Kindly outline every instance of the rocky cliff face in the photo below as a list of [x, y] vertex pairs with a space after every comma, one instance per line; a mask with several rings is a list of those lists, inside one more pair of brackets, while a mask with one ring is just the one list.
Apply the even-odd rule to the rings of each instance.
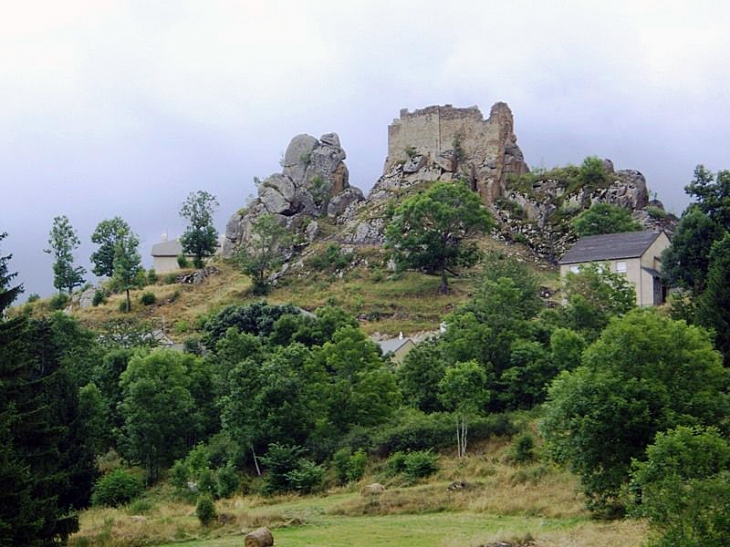
[[282, 164], [282, 172], [273, 174], [258, 184], [258, 195], [248, 206], [234, 214], [227, 224], [222, 251], [223, 256], [230, 258], [237, 248], [250, 242], [252, 236], [251, 227], [258, 217], [265, 214], [273, 215], [280, 224], [293, 232], [300, 241], [311, 241], [318, 236], [319, 226], [316, 219], [323, 217], [336, 218], [351, 205], [364, 199], [361, 191], [349, 185], [349, 174], [345, 164], [346, 154], [336, 133], [328, 133], [319, 138], [304, 134], [294, 137], [287, 148]]
[[642, 174], [633, 170], [615, 171], [610, 160], [604, 160], [604, 176], [599, 185], [581, 181], [578, 167], [571, 166], [544, 173], [531, 173], [516, 142], [512, 112], [505, 103], [495, 103], [486, 121], [477, 107], [455, 108], [450, 105], [429, 107], [411, 112], [404, 109], [388, 128], [389, 146], [383, 174], [374, 185], [366, 200], [360, 190], [349, 186], [345, 153], [335, 132], [316, 139], [309, 135], [297, 135], [289, 144], [282, 163], [282, 172], [273, 174], [259, 184], [257, 197], [245, 208], [232, 216], [227, 226], [223, 254], [229, 257], [239, 247], [251, 241], [251, 225], [261, 214], [270, 214], [295, 234], [300, 249], [327, 233], [328, 238], [349, 245], [379, 245], [383, 243], [388, 205], [434, 181], [463, 181], [482, 197], [484, 204], [495, 214], [500, 226], [496, 237], [525, 244], [540, 258], [556, 261], [575, 238], [569, 220], [598, 201], [626, 208], [646, 227], [672, 232], [676, 220], [665, 214], [660, 201], [650, 201], [646, 182]]

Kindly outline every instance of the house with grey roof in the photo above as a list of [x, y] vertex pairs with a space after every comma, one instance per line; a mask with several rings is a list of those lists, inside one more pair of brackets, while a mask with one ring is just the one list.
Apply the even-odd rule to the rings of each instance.
[[[153, 267], [156, 273], [161, 274], [172, 272], [180, 269], [177, 261], [178, 256], [182, 254], [182, 247], [179, 239], [169, 240], [163, 234], [163, 241], [152, 246], [151, 254], [153, 259]], [[185, 257], [192, 262], [194, 257], [190, 254]]]
[[661, 279], [661, 253], [670, 243], [666, 233], [650, 231], [629, 232], [591, 236], [580, 238], [566, 254], [559, 260], [561, 279], [569, 272], [578, 272], [581, 266], [596, 263], [605, 265], [612, 272], [625, 275], [628, 281], [634, 285], [636, 292], [636, 303], [640, 306], [650, 306], [664, 303], [666, 295], [666, 288]]
[[408, 353], [416, 346], [412, 339], [403, 337], [402, 332], [399, 337], [390, 339], [376, 341], [380, 348], [384, 356], [390, 355], [392, 361], [397, 364], [400, 364]]

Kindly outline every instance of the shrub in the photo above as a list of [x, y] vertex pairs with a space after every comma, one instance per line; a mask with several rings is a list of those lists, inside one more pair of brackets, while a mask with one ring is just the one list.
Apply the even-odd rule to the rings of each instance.
[[169, 273], [165, 276], [164, 280], [164, 284], [175, 284], [177, 281], [177, 275], [173, 273]]
[[216, 519], [217, 515], [215, 504], [211, 496], [206, 494], [199, 497], [196, 507], [196, 515], [203, 526], [208, 526]]
[[179, 268], [181, 269], [185, 269], [189, 267], [189, 262], [186, 256], [182, 254], [179, 254], [177, 258], [177, 263]]
[[97, 289], [94, 294], [92, 301], [92, 306], [96, 307], [106, 302], [106, 292], [102, 289]]
[[320, 490], [324, 480], [324, 468], [309, 460], [303, 459], [298, 462], [297, 468], [291, 471], [287, 475], [287, 479], [292, 490], [302, 493], [312, 493]]
[[120, 302], [119, 301], [118, 310], [121, 312], [126, 313], [131, 310], [131, 302], [130, 303], [130, 307], [128, 310], [127, 307], [127, 303], [126, 299], [125, 299]]
[[140, 297], [140, 302], [145, 306], [149, 306], [155, 304], [157, 299], [155, 294], [154, 293], [150, 291], [145, 291]]
[[140, 498], [135, 500], [130, 503], [128, 508], [128, 512], [132, 514], [144, 514], [149, 513], [155, 509], [153, 502], [148, 499], [144, 498]]
[[240, 483], [240, 479], [238, 471], [231, 465], [227, 465], [217, 470], [217, 482], [218, 490], [217, 490], [219, 497], [226, 498], [230, 497], [238, 490]]
[[202, 346], [199, 337], [192, 336], [187, 338], [183, 342], [183, 351], [195, 355], [202, 355]]
[[68, 295], [64, 293], [59, 293], [55, 295], [50, 299], [50, 305], [51, 309], [56, 310], [61, 310], [66, 307], [70, 299]]
[[516, 438], [510, 450], [510, 459], [517, 463], [527, 463], [535, 459], [534, 449], [535, 443], [533, 436], [527, 431]]
[[349, 457], [348, 463], [348, 467], [346, 475], [347, 480], [354, 482], [359, 480], [363, 477], [367, 463], [367, 456], [361, 448]]
[[333, 462], [337, 477], [340, 484], [348, 482], [360, 480], [364, 474], [367, 461], [367, 455], [361, 448], [353, 454], [348, 446], [337, 451], [333, 457]]
[[394, 452], [387, 461], [387, 471], [390, 476], [395, 476], [405, 472], [405, 464], [406, 454], [402, 452]]
[[406, 455], [404, 459], [404, 473], [406, 477], [410, 482], [414, 482], [418, 479], [430, 476], [438, 470], [438, 457], [429, 450], [423, 451], [412, 452]]
[[92, 504], [96, 506], [115, 506], [129, 502], [143, 493], [144, 489], [144, 484], [140, 477], [122, 469], [117, 469], [99, 479], [94, 486], [92, 494]]
[[156, 284], [158, 280], [158, 276], [154, 268], [152, 268], [147, 271], [146, 279], [147, 277], [147, 283], [151, 285]]
[[321, 254], [312, 256], [308, 262], [311, 268], [322, 271], [335, 271], [344, 269], [351, 264], [353, 258], [351, 253], [346, 254], [342, 253], [341, 248], [335, 244], [330, 244]]
[[28, 303], [32, 303], [37, 301], [40, 300], [40, 295], [36, 293], [31, 293], [33, 294], [30, 294], [27, 300]]
[[652, 218], [656, 220], [661, 220], [667, 217], [668, 213], [660, 207], [650, 205], [646, 207], [646, 211], [648, 215]]

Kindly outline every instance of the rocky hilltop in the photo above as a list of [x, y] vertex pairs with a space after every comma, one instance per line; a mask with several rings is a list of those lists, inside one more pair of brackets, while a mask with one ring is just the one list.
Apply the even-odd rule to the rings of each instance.
[[614, 170], [611, 160], [604, 160], [600, 180], [582, 180], [580, 168], [573, 166], [542, 172], [531, 172], [517, 143], [512, 112], [506, 103], [498, 102], [492, 106], [487, 120], [477, 107], [431, 106], [411, 112], [404, 108], [388, 128], [388, 152], [383, 172], [366, 199], [360, 190], [349, 185], [345, 152], [336, 133], [325, 134], [318, 139], [305, 134], [294, 137], [287, 148], [282, 164], [282, 172], [273, 174], [258, 184], [258, 195], [249, 205], [232, 216], [226, 228], [223, 254], [230, 257], [237, 248], [252, 241], [251, 226], [261, 214], [271, 214], [292, 232], [300, 250], [318, 239], [324, 238], [350, 245], [382, 245], [388, 205], [434, 181], [462, 181], [480, 195], [484, 204], [493, 212], [500, 226], [493, 236], [509, 241], [525, 244], [541, 259], [557, 260], [575, 238], [569, 220], [596, 202], [606, 202], [628, 209], [644, 226], [671, 232], [676, 221], [666, 214], [661, 203], [650, 199], [646, 181], [640, 172], [633, 170]]

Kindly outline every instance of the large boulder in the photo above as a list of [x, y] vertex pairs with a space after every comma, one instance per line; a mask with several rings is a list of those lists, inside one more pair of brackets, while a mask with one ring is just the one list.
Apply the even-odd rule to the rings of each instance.
[[282, 172], [272, 174], [259, 184], [257, 197], [244, 209], [237, 212], [228, 221], [221, 254], [226, 257], [232, 256], [238, 248], [249, 243], [252, 236], [252, 227], [258, 217], [264, 214], [273, 214], [279, 218], [280, 224], [293, 232], [297, 241], [311, 242], [314, 232], [305, 232], [309, 222], [303, 222], [304, 218], [315, 218], [326, 215], [336, 222], [339, 215], [364, 199], [360, 189], [350, 187], [348, 170], [344, 162], [346, 154], [336, 133], [327, 133], [319, 139], [307, 134], [301, 134], [294, 137], [287, 148], [282, 161]]

